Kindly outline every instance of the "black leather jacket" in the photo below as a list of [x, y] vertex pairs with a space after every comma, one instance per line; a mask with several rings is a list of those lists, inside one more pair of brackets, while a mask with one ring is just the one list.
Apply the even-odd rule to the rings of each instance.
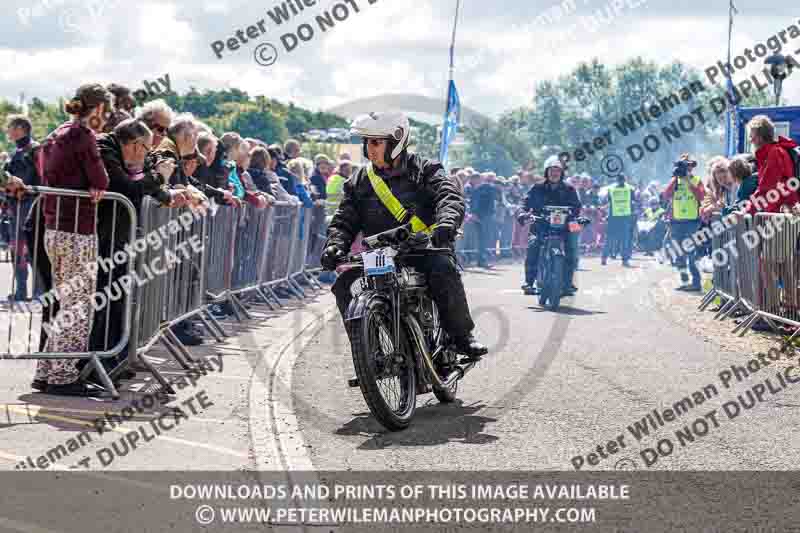
[[[582, 205], [577, 192], [575, 188], [561, 181], [560, 183], [554, 185], [548, 182], [535, 185], [529, 190], [524, 206], [525, 211], [531, 211], [536, 215], [541, 216], [545, 206], [567, 206], [572, 207], [570, 214], [570, 219], [578, 218]], [[530, 228], [530, 232], [535, 232], [539, 229], [536, 224], [532, 224]]]
[[[388, 173], [378, 172], [398, 200], [407, 210], [412, 211], [429, 226], [434, 223], [452, 228], [454, 233], [462, 224], [465, 212], [465, 200], [459, 184], [448, 176], [439, 162], [426, 160], [415, 154], [410, 154], [401, 168]], [[326, 246], [336, 246], [348, 252], [358, 232], [368, 236], [395, 228], [401, 225], [377, 197], [368, 178], [366, 166], [344, 183], [342, 200], [329, 225]]]

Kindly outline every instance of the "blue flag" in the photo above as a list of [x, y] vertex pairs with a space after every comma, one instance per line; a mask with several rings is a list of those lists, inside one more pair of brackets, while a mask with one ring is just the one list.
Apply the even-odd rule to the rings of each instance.
[[456, 134], [458, 125], [460, 122], [460, 101], [454, 80], [450, 80], [448, 95], [447, 110], [444, 119], [439, 161], [443, 164], [441, 165], [446, 165], [449, 146]]

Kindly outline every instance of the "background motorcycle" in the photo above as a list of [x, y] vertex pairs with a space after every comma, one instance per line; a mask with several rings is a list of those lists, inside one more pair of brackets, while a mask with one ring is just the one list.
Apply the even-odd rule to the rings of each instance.
[[579, 232], [591, 222], [589, 218], [579, 217], [573, 222], [569, 221], [572, 208], [567, 206], [544, 206], [544, 216], [538, 216], [532, 213], [527, 213], [526, 218], [535, 224], [539, 224], [543, 227], [541, 234], [543, 238], [539, 254], [537, 274], [537, 285], [539, 289], [539, 304], [554, 312], [558, 309], [563, 292], [566, 264], [565, 250], [568, 233], [573, 232]]

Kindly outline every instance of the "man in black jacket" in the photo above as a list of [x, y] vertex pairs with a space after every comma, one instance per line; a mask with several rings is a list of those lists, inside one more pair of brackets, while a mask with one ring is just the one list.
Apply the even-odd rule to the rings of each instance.
[[[8, 140], [15, 143], [16, 148], [5, 165], [5, 171], [14, 176], [20, 178], [26, 186], [40, 186], [40, 178], [35, 161], [39, 144], [32, 140], [32, 123], [25, 115], [10, 115], [6, 120], [6, 135]], [[28, 258], [31, 251], [27, 249], [22, 225], [27, 217], [34, 199], [33, 195], [26, 195], [20, 201], [10, 196], [7, 200], [11, 235], [12, 255], [14, 263], [16, 286], [15, 293], [8, 298], [22, 301], [27, 300], [28, 273], [29, 263]]]
[[[523, 209], [538, 216], [543, 216], [543, 207], [548, 206], [568, 206], [573, 208], [570, 213], [572, 218], [578, 217], [582, 206], [575, 188], [563, 182], [564, 169], [563, 164], [557, 156], [552, 156], [545, 162], [545, 182], [534, 186], [530, 189]], [[531, 224], [525, 268], [526, 283], [523, 287], [524, 294], [537, 294], [538, 290], [535, 286], [538, 270], [539, 253], [542, 241], [543, 224]], [[577, 257], [575, 247], [567, 245], [565, 249], [566, 259], [564, 290], [565, 294], [573, 294], [576, 290], [572, 282]]]
[[[161, 184], [152, 174], [145, 174], [141, 180], [132, 180], [128, 168], [141, 167], [147, 155], [152, 149], [153, 134], [142, 119], [126, 119], [115, 127], [113, 132], [99, 135], [97, 142], [100, 154], [109, 177], [108, 191], [122, 194], [132, 202], [138, 214], [145, 196], [151, 196], [166, 206], [181, 206], [186, 200], [183, 192], [173, 189], [162, 189]], [[97, 232], [98, 238], [98, 258], [111, 259], [115, 251], [124, 251], [124, 245], [130, 242], [131, 220], [127, 210], [114, 201], [104, 200], [98, 206]], [[90, 343], [90, 350], [104, 351], [114, 347], [122, 337], [126, 296], [121, 290], [122, 297], [116, 300], [109, 299], [108, 305], [98, 311], [93, 322]], [[127, 263], [116, 264], [107, 272], [102, 266], [98, 271], [97, 288], [101, 292], [128, 272]], [[123, 349], [119, 356], [104, 361], [104, 365], [111, 371], [127, 354], [127, 349]], [[130, 372], [119, 377], [130, 377]]]
[[[441, 164], [407, 153], [410, 136], [410, 125], [407, 117], [401, 113], [373, 113], [355, 119], [350, 132], [364, 138], [364, 154], [372, 162], [344, 183], [343, 198], [330, 223], [321, 263], [327, 270], [333, 270], [349, 251], [355, 237], [361, 231], [366, 237], [406, 224], [410, 218], [409, 213], [399, 221], [377, 195], [372, 183], [376, 174], [382, 180], [402, 206], [421, 220], [426, 226], [434, 227], [431, 238], [434, 247], [452, 247], [458, 229], [462, 224], [465, 209], [464, 198], [459, 185], [447, 176]], [[453, 257], [439, 255], [415, 259], [414, 267], [427, 275], [429, 292], [439, 310], [443, 328], [454, 339], [456, 350], [476, 360], [488, 352], [487, 348], [475, 340], [472, 334], [474, 324], [471, 318], [464, 288]], [[351, 299], [350, 285], [357, 279], [358, 273], [349, 270], [339, 277], [333, 287], [340, 313], [344, 316]]]

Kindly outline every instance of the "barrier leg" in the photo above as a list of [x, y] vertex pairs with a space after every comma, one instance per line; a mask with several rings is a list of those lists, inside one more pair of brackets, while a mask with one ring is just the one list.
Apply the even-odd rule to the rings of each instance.
[[271, 311], [275, 311], [278, 309], [275, 305], [264, 292], [261, 287], [256, 287], [255, 291], [258, 295], [261, 301], [270, 308]]
[[721, 316], [720, 320], [724, 320], [730, 317], [741, 305], [741, 300], [736, 300], [735, 305], [732, 306]]
[[92, 354], [90, 358], [89, 365], [86, 366], [92, 366], [104, 387], [112, 394], [112, 398], [116, 400], [120, 398], [120, 395], [99, 359], [96, 354]]
[[190, 370], [191, 366], [183, 356], [173, 344], [171, 340], [162, 332], [159, 336], [159, 340], [167, 349], [176, 361], [186, 370]]
[[287, 280], [287, 284], [289, 288], [290, 292], [292, 292], [301, 302], [305, 298], [305, 294], [301, 287], [290, 277]]
[[172, 386], [161, 374], [147, 358], [145, 354], [138, 357], [139, 364], [140, 363], [145, 367], [145, 371], [149, 372], [159, 383], [165, 392], [171, 395], [176, 395], [176, 392]]
[[716, 320], [725, 313], [733, 306], [736, 304], [736, 301], [731, 299], [726, 302], [722, 305], [720, 307], [716, 313], [714, 317], [714, 320]]
[[205, 318], [202, 313], [198, 313], [197, 317], [203, 325], [207, 332], [213, 336], [217, 342], [222, 342], [223, 339]]
[[753, 314], [740, 324], [734, 330], [734, 334], [736, 331], [736, 329], [741, 328], [741, 330], [738, 336], [743, 337], [750, 329], [754, 323], [758, 320], [759, 316], [759, 312], [754, 312]]
[[304, 271], [302, 274], [316, 290], [323, 290], [322, 286], [319, 282], [314, 276], [309, 274], [309, 273]]
[[271, 296], [272, 298], [277, 304], [279, 308], [283, 308], [283, 304], [281, 300], [274, 291], [271, 286], [265, 286], [260, 289], [267, 295]]
[[[248, 312], [237, 296], [233, 294], [229, 294], [229, 300], [231, 303], [233, 309], [236, 310], [238, 309], [247, 320], [251, 320], [252, 316]], [[241, 321], [241, 318], [238, 320]]]
[[229, 337], [228, 335], [224, 330], [221, 325], [213, 315], [209, 311], [206, 305], [201, 313], [208, 319], [209, 323], [213, 325], [223, 338]]
[[707, 308], [717, 295], [717, 290], [713, 287], [704, 297], [701, 302], [698, 308], [699, 311], [703, 311]]

